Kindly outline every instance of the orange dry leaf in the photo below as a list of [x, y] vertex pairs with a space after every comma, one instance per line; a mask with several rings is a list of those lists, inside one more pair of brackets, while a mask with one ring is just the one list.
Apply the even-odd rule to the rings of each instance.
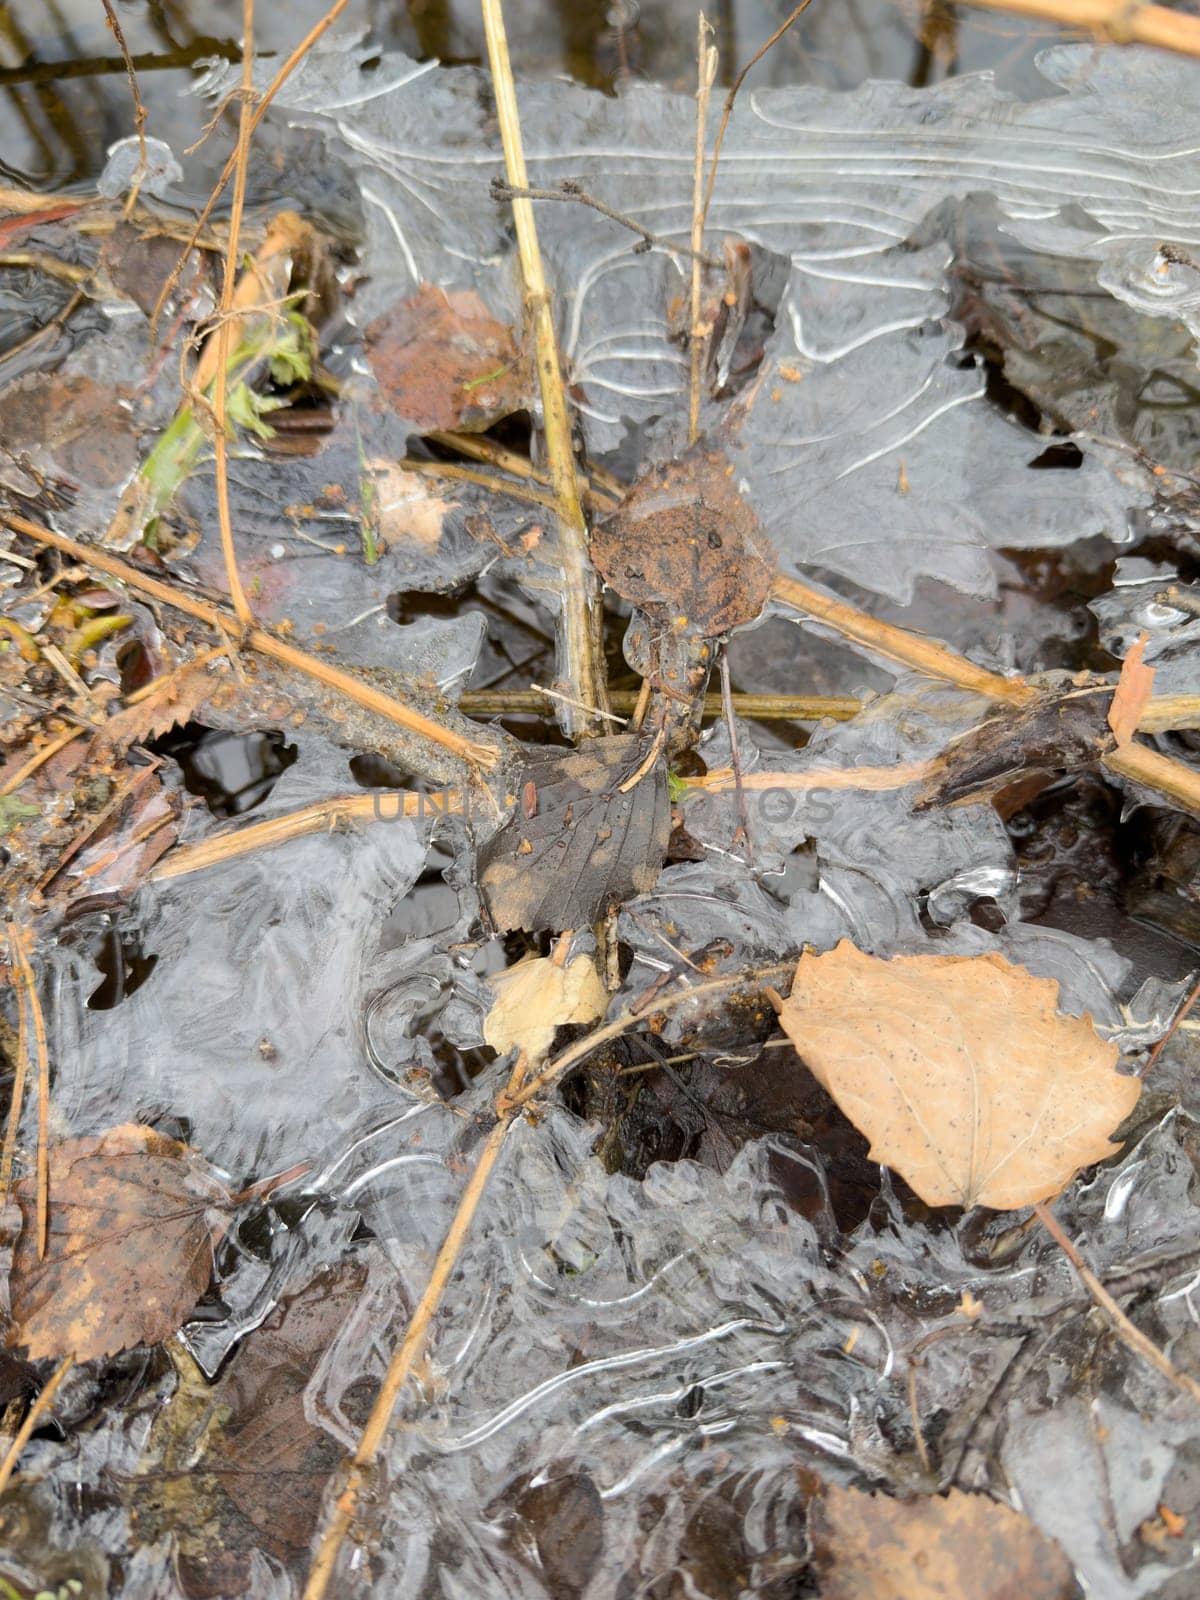
[[222, 680], [214, 678], [205, 666], [186, 666], [163, 675], [159, 683], [143, 698], [113, 713], [99, 729], [93, 742], [92, 753], [98, 756], [124, 752], [133, 744], [147, 741], [195, 718], [200, 711], [223, 687]]
[[34, 1181], [28, 1178], [14, 1187], [24, 1222], [14, 1253], [10, 1286], [13, 1323], [9, 1342], [26, 1347], [31, 1360], [72, 1354], [80, 1361], [113, 1355], [134, 1345], [156, 1343], [180, 1328], [211, 1279], [214, 1247], [227, 1229], [229, 1196], [185, 1145], [137, 1124], [123, 1124], [98, 1136], [68, 1140], [50, 1148], [48, 1243], [45, 1258], [37, 1258]]
[[1071, 1600], [1078, 1593], [1071, 1566], [1059, 1546], [1019, 1513], [984, 1496], [958, 1491], [906, 1501], [832, 1486], [810, 1504], [810, 1526], [814, 1563], [820, 1576], [822, 1600], [1014, 1600]]
[[1108, 711], [1107, 720], [1119, 748], [1129, 743], [1135, 732], [1151, 696], [1155, 669], [1144, 664], [1143, 658], [1148, 635], [1143, 632], [1125, 657], [1117, 687]]
[[782, 1007], [780, 1021], [806, 1064], [871, 1143], [871, 1157], [896, 1169], [927, 1204], [1015, 1209], [1055, 1195], [1080, 1167], [1107, 1158], [1119, 1148], [1107, 1137], [1138, 1101], [1140, 1082], [1116, 1072], [1117, 1048], [1097, 1035], [1090, 1019], [1058, 1014], [1058, 983], [1035, 976], [998, 955], [898, 957], [888, 961], [865, 955], [844, 939], [833, 952], [799, 960], [791, 997]]

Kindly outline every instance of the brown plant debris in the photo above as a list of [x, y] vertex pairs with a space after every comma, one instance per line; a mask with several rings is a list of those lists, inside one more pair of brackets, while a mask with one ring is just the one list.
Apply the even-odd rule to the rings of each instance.
[[1105, 718], [1109, 699], [1099, 687], [1043, 696], [1024, 706], [998, 706], [989, 718], [950, 743], [932, 765], [917, 803], [918, 808], [991, 799], [1002, 814], [1018, 809], [1060, 775], [1094, 765], [1113, 744]]
[[671, 821], [665, 765], [661, 760], [625, 793], [620, 788], [642, 765], [643, 755], [636, 735], [593, 739], [578, 751], [548, 750], [531, 754], [518, 779], [516, 804], [506, 823], [479, 852], [480, 882], [494, 923], [502, 930], [557, 931], [591, 924], [613, 904], [652, 888], [666, 855]]
[[531, 404], [530, 376], [509, 328], [496, 321], [475, 291], [448, 291], [423, 283], [416, 293], [398, 304], [367, 328], [366, 339], [372, 367], [383, 394], [398, 414], [421, 431], [456, 429], [478, 431]]
[[214, 1247], [226, 1232], [229, 1195], [187, 1146], [139, 1124], [123, 1124], [96, 1136], [67, 1140], [51, 1147], [49, 1232], [45, 1258], [38, 1261], [34, 1228], [35, 1196], [33, 1180], [25, 1178], [14, 1187], [24, 1221], [14, 1253], [11, 1281], [13, 1325], [9, 1343], [25, 1347], [31, 1360], [70, 1354], [81, 1361], [114, 1355], [137, 1344], [154, 1344], [179, 1328], [210, 1281]]
[[1071, 1567], [1059, 1546], [1016, 1511], [985, 1496], [953, 1490], [946, 1495], [904, 1500], [832, 1486], [810, 1503], [809, 1524], [814, 1563], [820, 1575], [822, 1600], [1073, 1600], [1079, 1593]]
[[782, 1003], [780, 1022], [809, 1068], [871, 1142], [870, 1157], [895, 1169], [927, 1204], [1017, 1209], [1056, 1194], [1078, 1169], [1118, 1152], [1108, 1135], [1135, 1106], [1141, 1083], [1116, 1072], [1117, 1048], [1098, 1037], [1089, 1017], [1066, 1017], [1057, 1011], [1058, 987], [993, 953], [979, 956], [914, 956], [883, 960], [864, 954], [844, 939], [832, 953], [800, 957], [790, 999]]
[[758, 616], [769, 595], [775, 572], [774, 555], [750, 505], [740, 496], [732, 479], [730, 464], [721, 452], [697, 447], [674, 462], [652, 468], [635, 483], [618, 509], [593, 533], [592, 558], [610, 588], [642, 610], [667, 608], [673, 625], [712, 639]]

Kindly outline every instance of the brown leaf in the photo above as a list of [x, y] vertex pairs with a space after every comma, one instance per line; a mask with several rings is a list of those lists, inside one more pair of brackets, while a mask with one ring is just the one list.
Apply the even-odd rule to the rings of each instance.
[[214, 1391], [213, 1401], [226, 1415], [218, 1437], [206, 1463], [243, 1516], [257, 1529], [266, 1547], [282, 1561], [296, 1551], [306, 1550], [317, 1521], [325, 1482], [342, 1456], [335, 1440], [308, 1418], [304, 1401], [307, 1384], [363, 1291], [367, 1274], [362, 1262], [347, 1261], [319, 1277], [298, 1295], [275, 1309], [223, 1374]]
[[929, 956], [875, 959], [843, 940], [833, 952], [800, 958], [790, 999], [784, 1003], [779, 1020], [804, 1061], [871, 1143], [871, 1158], [895, 1168], [927, 1204], [1018, 1208], [1054, 1196], [1080, 1167], [1109, 1157], [1120, 1148], [1107, 1137], [1138, 1101], [1140, 1082], [1115, 1072], [1118, 1050], [1098, 1037], [1090, 1020], [1057, 1013], [1058, 985], [992, 954], [971, 957]]
[[560, 931], [594, 922], [612, 905], [652, 888], [665, 857], [671, 820], [664, 763], [661, 759], [632, 788], [620, 789], [640, 767], [640, 746], [635, 735], [592, 739], [578, 750], [548, 750], [531, 753], [516, 785], [520, 798], [506, 824], [479, 850], [479, 878], [494, 924], [502, 930]]
[[26, 1346], [32, 1359], [70, 1355], [81, 1361], [109, 1356], [135, 1345], [156, 1343], [180, 1328], [212, 1277], [213, 1248], [226, 1231], [229, 1196], [185, 1145], [137, 1124], [123, 1124], [97, 1136], [67, 1140], [49, 1150], [49, 1230], [45, 1259], [36, 1259], [35, 1181], [31, 1175], [14, 1186], [24, 1222], [14, 1253], [11, 1280], [13, 1325], [9, 1343]]
[[832, 1485], [811, 1502], [809, 1518], [814, 1562], [820, 1575], [822, 1600], [1072, 1600], [1079, 1593], [1071, 1567], [1059, 1546], [1016, 1511], [986, 1497], [954, 1490], [945, 1495], [903, 1501]]
[[484, 1040], [501, 1054], [515, 1048], [524, 1049], [531, 1065], [542, 1060], [549, 1053], [558, 1025], [593, 1022], [604, 1013], [607, 997], [593, 957], [581, 954], [567, 965], [560, 965], [551, 957], [529, 958], [488, 978], [497, 998], [483, 1023]]
[[366, 329], [366, 340], [374, 374], [387, 401], [403, 419], [422, 431], [457, 429], [479, 430], [531, 404], [529, 375], [509, 328], [496, 321], [475, 291], [448, 291], [423, 283], [415, 295], [401, 302]]
[[727, 458], [721, 452], [695, 448], [676, 461], [647, 471], [633, 486], [615, 513], [594, 532], [591, 544], [593, 561], [614, 592], [642, 609], [668, 607], [674, 624], [706, 637], [718, 637], [759, 615], [769, 594], [775, 571], [774, 555], [752, 509], [736, 490]]
[[165, 674], [150, 694], [110, 716], [97, 733], [92, 744], [92, 754], [100, 758], [116, 753], [124, 753], [131, 745], [144, 742], [198, 717], [198, 713], [224, 688], [221, 678], [215, 678], [206, 667], [185, 667]]
[[1155, 669], [1146, 665], [1143, 658], [1148, 636], [1144, 631], [1126, 655], [1116, 690], [1108, 710], [1107, 720], [1119, 748], [1129, 743], [1132, 739], [1151, 696]]

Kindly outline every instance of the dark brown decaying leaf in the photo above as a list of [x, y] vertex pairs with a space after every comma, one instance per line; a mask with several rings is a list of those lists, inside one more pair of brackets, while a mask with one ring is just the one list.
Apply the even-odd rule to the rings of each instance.
[[447, 291], [424, 283], [414, 295], [398, 304], [365, 331], [373, 371], [385, 398], [401, 417], [420, 430], [479, 430], [531, 404], [530, 376], [509, 328], [495, 320], [474, 290]]
[[1047, 695], [1024, 707], [998, 707], [983, 722], [949, 744], [933, 766], [916, 803], [917, 808], [989, 800], [1005, 815], [1025, 804], [1058, 775], [1095, 764], [1112, 744], [1105, 718], [1109, 702], [1106, 692], [1074, 691], [1061, 695]]
[[808, 1067], [871, 1142], [870, 1157], [896, 1169], [927, 1204], [1018, 1208], [1055, 1195], [1079, 1168], [1117, 1153], [1109, 1135], [1138, 1101], [1140, 1080], [1116, 1072], [1118, 1049], [1098, 1036], [1090, 1020], [1058, 1013], [1058, 985], [994, 955], [874, 958], [844, 940], [831, 953], [801, 956], [790, 996], [781, 1009], [780, 1022]]
[[229, 1413], [206, 1463], [243, 1516], [258, 1530], [268, 1549], [282, 1560], [291, 1552], [306, 1550], [316, 1523], [326, 1479], [341, 1457], [334, 1437], [308, 1420], [304, 1400], [306, 1384], [362, 1293], [367, 1274], [361, 1262], [349, 1261], [324, 1274], [271, 1315], [222, 1376], [214, 1392], [214, 1401]]
[[503, 828], [479, 851], [480, 882], [494, 923], [502, 930], [559, 931], [593, 923], [609, 906], [652, 888], [664, 859], [669, 838], [670, 812], [664, 763], [660, 760], [626, 793], [618, 787], [637, 772], [642, 755], [635, 735], [590, 740], [577, 751], [550, 750], [532, 755], [518, 780], [516, 807]]
[[713, 639], [758, 616], [766, 602], [775, 573], [775, 557], [750, 505], [738, 494], [729, 461], [720, 452], [696, 447], [674, 462], [650, 469], [634, 484], [619, 507], [593, 534], [591, 549], [594, 562], [611, 589], [640, 609], [669, 608], [671, 619], [685, 619], [688, 631]]
[[123, 1124], [97, 1136], [67, 1140], [49, 1150], [49, 1232], [45, 1258], [37, 1260], [34, 1180], [28, 1177], [14, 1187], [24, 1222], [14, 1253], [11, 1281], [13, 1325], [8, 1342], [25, 1347], [32, 1360], [71, 1354], [81, 1361], [113, 1355], [134, 1345], [157, 1343], [179, 1328], [207, 1286], [213, 1267], [213, 1250], [227, 1228], [229, 1197], [187, 1146], [139, 1124]]
[[949, 1494], [902, 1501], [832, 1485], [810, 1503], [809, 1522], [814, 1562], [820, 1576], [822, 1600], [1074, 1600], [1079, 1592], [1071, 1567], [1059, 1546], [1017, 1512], [987, 1497], [953, 1490]]

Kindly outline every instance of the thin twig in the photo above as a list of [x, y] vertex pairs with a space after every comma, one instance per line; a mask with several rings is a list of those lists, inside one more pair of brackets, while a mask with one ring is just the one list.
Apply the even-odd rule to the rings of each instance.
[[[563, 670], [570, 695], [588, 705], [608, 710], [597, 579], [588, 554], [586, 525], [579, 495], [571, 431], [549, 293], [545, 281], [532, 204], [528, 199], [514, 198], [512, 209], [521, 266], [526, 327], [532, 330], [549, 475], [557, 504], [560, 558], [563, 566]], [[508, 181], [515, 192], [529, 188], [515, 89], [500, 0], [480, 0]], [[563, 723], [569, 733], [590, 732], [587, 722], [579, 723], [567, 709]]]
[[795, 962], [788, 962], [742, 972], [684, 987], [672, 994], [643, 996], [611, 1021], [594, 1030], [570, 1046], [525, 1085], [515, 1102], [523, 1107], [539, 1096], [596, 1049], [618, 1037], [641, 1020], [651, 1011], [665, 1014], [690, 1001], [730, 990], [760, 988], [770, 980], [795, 973]]
[[[234, 172], [237, 162], [237, 148], [228, 159], [186, 242], [185, 247], [159, 293], [150, 321], [151, 344], [157, 343], [159, 320], [167, 300], [178, 283], [219, 198]], [[275, 97], [305, 55], [333, 24], [348, 4], [350, 0], [335, 0], [328, 11], [308, 32], [286, 59], [259, 101], [250, 120], [249, 132], [252, 136]]]
[[1073, 1266], [1091, 1297], [1110, 1319], [1119, 1338], [1129, 1348], [1153, 1366], [1179, 1390], [1200, 1404], [1200, 1383], [1176, 1367], [1165, 1353], [1137, 1327], [1121, 1308], [1095, 1273], [1088, 1267], [1052, 1212], [1044, 1202], [1036, 1202], [1033, 1208], [1038, 1218]]
[[1144, 1079], [1153, 1070], [1163, 1052], [1175, 1033], [1191, 1012], [1200, 993], [1200, 980], [1199, 978], [1187, 997], [1177, 1010], [1168, 1027], [1156, 1043], [1139, 1075]]
[[[694, 255], [693, 247], [676, 243], [654, 233], [632, 217], [615, 209], [588, 192], [576, 180], [564, 179], [557, 189], [530, 188], [516, 189], [501, 178], [493, 178], [490, 187], [491, 198], [497, 201], [510, 201], [517, 198], [539, 201], [575, 202], [595, 210], [609, 219], [640, 236], [640, 243], [633, 246], [633, 253], [640, 255], [656, 246], [672, 254], [686, 258]], [[703, 266], [720, 271], [722, 263], [712, 256], [701, 254], [699, 258]]]
[[706, 42], [712, 31], [702, 12], [698, 15], [696, 116], [691, 237], [692, 264], [691, 271], [691, 324], [689, 344], [689, 407], [688, 444], [693, 444], [698, 436], [701, 382], [704, 353], [710, 329], [701, 320], [702, 292], [702, 264], [704, 237], [704, 211], [703, 204], [705, 147], [709, 99], [717, 68], [717, 50]]
[[236, 619], [218, 607], [181, 592], [96, 547], [83, 544], [20, 516], [0, 512], [0, 521], [17, 531], [125, 583], [128, 587], [191, 616], [217, 630], [227, 632], [240, 643], [318, 681], [411, 732], [434, 743], [475, 768], [491, 770], [499, 759], [495, 748], [472, 741], [412, 709], [360, 679], [310, 655], [280, 639], [258, 624], [240, 633]]
[[134, 123], [139, 149], [138, 168], [131, 185], [124, 210], [126, 218], [132, 213], [147, 169], [147, 153], [145, 131], [147, 113], [139, 91], [134, 65], [120, 23], [110, 0], [102, 0], [108, 25], [115, 38], [125, 66], [134, 110]]
[[57, 1390], [73, 1363], [73, 1356], [66, 1355], [55, 1370], [30, 1408], [0, 1467], [0, 1496], [7, 1487], [21, 1452], [48, 1408]]
[[750, 71], [768, 52], [806, 9], [812, 0], [803, 0], [799, 4], [739, 72], [727, 92], [715, 141], [701, 213], [701, 228], [706, 227], [716, 179], [717, 171], [725, 135], [735, 99]]
[[217, 357], [212, 397], [214, 425], [215, 485], [221, 545], [232, 605], [240, 623], [245, 627], [253, 623], [253, 615], [239, 577], [229, 501], [228, 469], [227, 402], [228, 368], [236, 316], [234, 309], [234, 292], [237, 279], [238, 248], [245, 198], [252, 113], [254, 42], [254, 0], [243, 0], [243, 33], [242, 92], [236, 148], [234, 189], [225, 254], [223, 283], [215, 338]]

